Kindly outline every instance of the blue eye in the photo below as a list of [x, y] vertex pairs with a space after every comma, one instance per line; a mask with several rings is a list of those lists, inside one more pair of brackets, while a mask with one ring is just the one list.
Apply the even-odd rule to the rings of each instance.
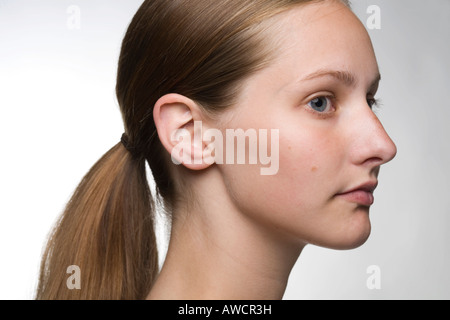
[[332, 103], [330, 99], [331, 98], [323, 97], [318, 97], [309, 102], [308, 105], [309, 106], [314, 110], [318, 112], [323, 113], [328, 112], [331, 107], [332, 107]]

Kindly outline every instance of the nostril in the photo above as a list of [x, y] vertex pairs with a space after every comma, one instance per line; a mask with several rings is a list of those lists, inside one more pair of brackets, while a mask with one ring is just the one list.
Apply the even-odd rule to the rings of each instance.
[[384, 162], [384, 160], [382, 158], [378, 157], [374, 157], [367, 159], [364, 163], [364, 165], [372, 166], [373, 167], [377, 167], [381, 166]]

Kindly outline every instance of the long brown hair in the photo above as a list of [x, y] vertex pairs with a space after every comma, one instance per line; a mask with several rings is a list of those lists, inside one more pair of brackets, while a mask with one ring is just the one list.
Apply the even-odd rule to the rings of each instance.
[[[133, 153], [126, 149], [123, 143], [118, 143], [99, 160], [82, 180], [50, 235], [42, 260], [36, 299], [144, 299], [150, 291], [158, 272], [158, 257], [154, 227], [155, 204], [150, 191], [146, 176], [146, 161], [150, 166], [157, 189], [157, 196], [163, 200], [166, 211], [170, 213], [172, 207], [180, 196], [170, 173], [170, 161], [158, 138], [153, 117], [153, 106], [160, 97], [169, 93], [179, 93], [195, 101], [207, 111], [217, 112], [231, 105], [238, 91], [238, 85], [247, 77], [264, 66], [272, 50], [263, 37], [263, 21], [296, 5], [309, 2], [313, 0], [146, 0], [134, 17], [124, 38], [119, 61], [116, 92], [123, 118], [128, 141], [133, 149]], [[67, 285], [67, 268], [72, 265], [78, 266], [81, 273], [81, 290], [70, 290]]]

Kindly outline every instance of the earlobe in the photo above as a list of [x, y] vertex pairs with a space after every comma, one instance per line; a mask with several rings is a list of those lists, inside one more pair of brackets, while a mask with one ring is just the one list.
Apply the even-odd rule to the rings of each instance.
[[203, 160], [206, 146], [203, 141], [203, 130], [202, 113], [199, 106], [192, 100], [184, 96], [177, 94], [169, 94], [160, 98], [155, 105], [153, 111], [155, 124], [157, 129], [159, 138], [163, 146], [171, 155], [173, 163], [177, 165], [182, 165], [192, 170], [201, 170], [205, 169], [211, 165]]

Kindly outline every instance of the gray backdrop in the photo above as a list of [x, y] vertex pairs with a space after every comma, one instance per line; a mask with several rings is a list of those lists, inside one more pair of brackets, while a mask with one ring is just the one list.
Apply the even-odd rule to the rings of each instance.
[[[81, 178], [101, 155], [118, 142], [123, 129], [114, 93], [116, 67], [120, 44], [128, 24], [142, 0], [115, 1], [97, 0], [0, 0], [0, 130], [2, 145], [0, 163], [0, 299], [32, 299], [43, 243], [51, 225], [59, 214]], [[382, 169], [376, 203], [371, 212], [373, 224], [372, 236], [363, 247], [350, 251], [335, 251], [311, 246], [306, 248], [292, 272], [285, 299], [450, 299], [450, 254], [449, 250], [450, 204], [450, 96], [450, 0], [353, 0], [354, 10], [365, 24], [372, 15], [366, 11], [372, 4], [380, 7], [381, 29], [370, 30], [378, 58], [383, 79], [379, 93], [383, 106], [379, 113], [384, 125], [398, 147], [398, 157]], [[161, 241], [160, 245], [163, 250], [166, 243]]]

